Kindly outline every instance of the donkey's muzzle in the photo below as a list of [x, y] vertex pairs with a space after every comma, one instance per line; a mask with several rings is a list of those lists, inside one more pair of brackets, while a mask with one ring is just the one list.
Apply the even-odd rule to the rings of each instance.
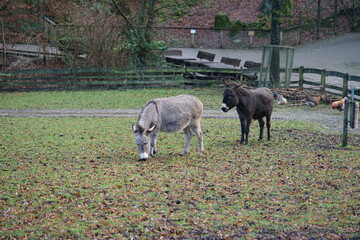
[[140, 161], [146, 161], [149, 157], [150, 156], [146, 153], [141, 153], [140, 156]]
[[223, 103], [221, 108], [223, 112], [227, 112], [229, 109], [229, 107], [224, 103]]

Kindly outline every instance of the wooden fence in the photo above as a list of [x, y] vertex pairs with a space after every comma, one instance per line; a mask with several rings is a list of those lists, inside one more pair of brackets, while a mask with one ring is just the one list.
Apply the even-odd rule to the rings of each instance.
[[[21, 70], [6, 72], [0, 72], [0, 91], [12, 91], [57, 90], [83, 90], [104, 88], [109, 89], [132, 88], [161, 87], [173, 87], [185, 85], [208, 86], [221, 84], [221, 78], [228, 78], [236, 80], [241, 80], [243, 76], [258, 73], [261, 69], [225, 69], [203, 68], [185, 68], [166, 67], [162, 68], [128, 69], [79, 68], [71, 69], [43, 69]], [[293, 76], [290, 83], [285, 84], [293, 88], [311, 88], [320, 90], [340, 96], [349, 96], [352, 87], [360, 85], [360, 77], [339, 72], [300, 67], [293, 69]], [[337, 77], [336, 84], [332, 81], [328, 81], [328, 77]], [[262, 82], [255, 82], [256, 86], [261, 86]], [[313, 76], [307, 77], [309, 74], [317, 76], [315, 80]], [[360, 99], [358, 94], [355, 99]], [[299, 77], [294, 79], [295, 74]]]
[[[177, 86], [187, 84], [208, 86], [221, 83], [220, 74], [227, 75], [231, 74], [234, 76], [253, 72], [253, 70], [225, 69], [197, 68], [184, 68], [169, 67], [165, 68], [126, 69], [81, 68], [69, 69], [43, 69], [21, 70], [9, 72], [0, 72], [0, 91], [38, 90], [53, 90], [65, 89], [69, 90], [80, 89], [107, 88], [127, 88], [164, 87]], [[199, 74], [204, 74], [204, 78], [200, 79], [193, 74], [195, 72]]]
[[[360, 77], [358, 76], [350, 75], [346, 73], [342, 73], [337, 71], [330, 71], [308, 68], [301, 67], [292, 71], [299, 74], [299, 81], [298, 79], [299, 88], [303, 88], [305, 83], [306, 84], [314, 86], [318, 86], [321, 90], [326, 92], [333, 93], [336, 95], [347, 96], [351, 93], [351, 86], [356, 86], [360, 86]], [[320, 82], [308, 81], [304, 80], [304, 73], [316, 74], [320, 75]], [[338, 78], [341, 82], [341, 87], [336, 84], [332, 83], [328, 83], [327, 77], [333, 77]], [[350, 86], [348, 82], [353, 82]]]

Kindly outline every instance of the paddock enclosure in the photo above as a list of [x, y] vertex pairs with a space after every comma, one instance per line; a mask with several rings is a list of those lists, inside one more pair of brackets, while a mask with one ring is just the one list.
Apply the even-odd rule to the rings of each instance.
[[[272, 142], [257, 142], [257, 136], [250, 137], [249, 145], [237, 146], [238, 132], [238, 119], [223, 119], [203, 118], [202, 123], [206, 151], [201, 158], [195, 151], [196, 145], [191, 145], [193, 150], [186, 157], [173, 153], [182, 151], [183, 134], [161, 134], [157, 143], [163, 146], [156, 157], [145, 162], [139, 162], [133, 134], [129, 127], [138, 117], [39, 117], [0, 117], [1, 155], [1, 201], [0, 227], [3, 237], [8, 238], [128, 238], [155, 238], [162, 236], [177, 238], [194, 238], [206, 236], [210, 238], [240, 238], [247, 237], [276, 238], [285, 236], [289, 238], [356, 238], [358, 226], [357, 206], [359, 199], [357, 192], [359, 181], [358, 158], [360, 138], [359, 134], [349, 134], [349, 148], [342, 148], [339, 133], [323, 132], [323, 125], [296, 120], [274, 122]], [[258, 125], [253, 124], [253, 132], [259, 132]]]
[[[222, 83], [222, 78], [239, 81], [243, 81], [250, 86], [263, 86], [263, 82], [246, 78], [245, 76], [260, 72], [260, 68], [238, 69], [234, 68], [225, 69], [192, 67], [172, 68], [166, 67], [164, 68], [123, 69], [82, 68], [70, 69], [43, 69], [21, 70], [6, 72], [0, 72], [0, 91], [71, 90], [112, 89], [141, 88], [161, 87], [196, 86], [216, 86]], [[346, 96], [351, 94], [351, 87], [360, 85], [360, 77], [335, 71], [329, 71], [317, 69], [300, 67], [292, 69], [292, 78], [281, 87], [317, 90], [340, 96]], [[188, 75], [194, 72], [208, 76], [204, 79], [189, 78]], [[360, 99], [358, 91], [355, 95], [355, 99]], [[281, 73], [286, 70], [280, 69]]]

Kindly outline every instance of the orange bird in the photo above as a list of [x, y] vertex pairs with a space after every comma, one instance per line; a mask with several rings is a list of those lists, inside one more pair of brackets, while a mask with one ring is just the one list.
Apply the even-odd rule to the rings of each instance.
[[346, 99], [348, 98], [346, 97], [344, 97], [344, 98], [338, 101], [333, 102], [331, 103], [331, 107], [332, 109], [336, 109], [340, 111], [343, 111], [344, 109], [345, 104], [344, 104]]
[[320, 104], [320, 100], [322, 100], [322, 96], [311, 96], [306, 93], [305, 92], [306, 96], [306, 102], [307, 106], [314, 107]]

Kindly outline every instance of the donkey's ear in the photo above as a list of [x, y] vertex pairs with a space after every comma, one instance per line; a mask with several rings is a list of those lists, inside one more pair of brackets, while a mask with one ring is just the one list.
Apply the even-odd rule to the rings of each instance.
[[152, 133], [156, 127], [155, 123], [151, 128], [150, 128], [145, 132], [148, 134]]
[[244, 81], [242, 82], [237, 86], [236, 86], [235, 90], [241, 88], [244, 83]]
[[137, 125], [136, 127], [133, 123], [132, 125], [132, 129], [134, 133], [137, 133], [138, 132]]
[[230, 83], [226, 82], [226, 81], [223, 77], [222, 79], [223, 82], [228, 88], [229, 84]]

